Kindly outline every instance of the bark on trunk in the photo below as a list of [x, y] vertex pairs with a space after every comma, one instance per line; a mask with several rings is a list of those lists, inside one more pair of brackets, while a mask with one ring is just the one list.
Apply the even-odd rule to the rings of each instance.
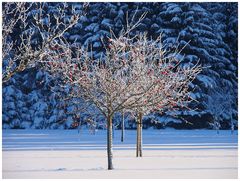
[[122, 111], [122, 115], [121, 126], [121, 142], [125, 141], [124, 140], [124, 126], [125, 128], [124, 121], [124, 114]]
[[139, 121], [138, 123], [139, 119], [137, 117], [137, 134], [136, 147], [136, 157], [139, 157], [139, 129], [140, 131], [139, 125]]
[[79, 121], [78, 130], [79, 135], [81, 132], [81, 121]]
[[107, 121], [107, 148], [108, 164], [108, 170], [112, 170], [113, 169], [112, 158], [113, 157], [112, 150], [112, 117], [110, 116], [108, 116]]
[[112, 136], [113, 140], [115, 137], [115, 133], [114, 124], [112, 120]]
[[139, 124], [140, 122], [139, 127], [140, 128], [139, 135], [139, 156], [142, 157], [142, 113], [139, 113]]
[[136, 153], [136, 157], [142, 157], [142, 115], [143, 117], [142, 113], [139, 113], [137, 117], [137, 138]]

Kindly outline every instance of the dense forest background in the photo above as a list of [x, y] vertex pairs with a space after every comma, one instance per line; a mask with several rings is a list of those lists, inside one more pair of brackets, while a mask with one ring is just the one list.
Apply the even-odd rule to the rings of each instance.
[[[147, 32], [150, 38], [156, 38], [161, 32], [163, 43], [170, 47], [178, 44], [183, 47], [188, 42], [189, 42], [182, 52], [182, 56], [185, 56], [181, 64], [194, 64], [198, 62], [204, 67], [202, 72], [193, 83], [189, 85], [192, 92], [192, 97], [198, 100], [190, 105], [191, 109], [190, 111], [185, 110], [160, 114], [156, 112], [150, 114], [144, 118], [143, 128], [153, 127], [156, 128], [162, 128], [171, 127], [179, 129], [212, 128], [218, 123], [221, 125], [221, 129], [229, 129], [233, 124], [237, 128], [237, 93], [238, 85], [237, 81], [238, 67], [237, 57], [238, 49], [238, 3], [165, 3], [161, 2], [149, 3], [127, 3], [90, 3], [86, 11], [87, 12], [73, 28], [64, 34], [65, 38], [73, 44], [77, 44], [85, 46], [91, 44], [95, 57], [100, 57], [103, 50], [103, 45], [101, 39], [105, 39], [109, 34], [110, 27], [117, 35], [126, 23], [126, 14], [130, 20], [135, 13], [137, 18], [146, 11], [147, 13], [146, 18], [142, 21], [140, 26], [132, 32], [133, 35], [140, 32]], [[2, 91], [2, 114], [3, 128], [8, 129], [8, 128], [67, 129], [73, 128], [74, 121], [82, 121], [85, 126], [89, 124], [89, 118], [94, 121], [97, 128], [105, 128], [104, 118], [98, 114], [95, 108], [91, 107], [86, 111], [79, 111], [80, 104], [66, 98], [68, 93], [67, 89], [60, 89], [56, 80], [40, 67], [35, 67], [17, 74], [9, 81], [3, 84]], [[62, 7], [62, 3], [45, 3], [44, 8], [45, 15], [54, 13], [58, 7]], [[67, 3], [66, 14], [70, 15], [71, 6], [75, 8], [75, 13], [81, 13], [83, 9], [82, 3]], [[133, 116], [125, 114], [126, 128], [131, 129], [136, 127]], [[12, 39], [17, 39], [23, 32], [28, 31], [18, 28], [12, 34]], [[120, 113], [114, 117], [114, 124], [116, 128], [120, 128], [120, 119], [121, 115]], [[33, 44], [41, 41], [37, 35], [33, 40]], [[37, 10], [32, 10], [32, 13]]]

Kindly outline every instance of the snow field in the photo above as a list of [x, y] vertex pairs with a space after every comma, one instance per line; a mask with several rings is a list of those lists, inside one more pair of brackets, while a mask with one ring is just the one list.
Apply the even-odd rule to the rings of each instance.
[[143, 158], [135, 158], [135, 130], [130, 131], [126, 130], [125, 142], [120, 143], [120, 131], [115, 131], [113, 150], [113, 158], [114, 170], [107, 170], [106, 143], [106, 132], [103, 130], [96, 131], [96, 135], [91, 135], [85, 130], [79, 135], [76, 130], [3, 130], [3, 178], [20, 178], [24, 179], [29, 178], [123, 178], [214, 178], [237, 178], [238, 165], [237, 162], [237, 131], [232, 136], [230, 131], [221, 131], [218, 136], [215, 131], [205, 130], [186, 131], [172, 130], [143, 130]]

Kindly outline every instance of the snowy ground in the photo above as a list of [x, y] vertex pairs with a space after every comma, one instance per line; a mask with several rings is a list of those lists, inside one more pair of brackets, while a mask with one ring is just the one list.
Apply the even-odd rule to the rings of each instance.
[[196, 130], [192, 131], [182, 130], [143, 130], [143, 158], [135, 158], [135, 149], [136, 131], [126, 131], [125, 141], [121, 144], [120, 139], [120, 131], [115, 131], [114, 140], [114, 157], [113, 161], [115, 170], [107, 171], [106, 144], [106, 131], [97, 131], [95, 135], [90, 135], [87, 129], [80, 134], [75, 130], [3, 130], [3, 150], [2, 154], [3, 164], [3, 178], [106, 178], [237, 178], [238, 169], [237, 158], [237, 131], [232, 136], [230, 131], [221, 131], [218, 136], [215, 131], [205, 130]]

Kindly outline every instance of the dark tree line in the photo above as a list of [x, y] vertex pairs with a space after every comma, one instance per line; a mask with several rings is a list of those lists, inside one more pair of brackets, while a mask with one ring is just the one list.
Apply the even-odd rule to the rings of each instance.
[[[187, 66], [195, 63], [198, 61], [205, 67], [201, 73], [197, 78], [190, 86], [192, 90], [193, 96], [197, 101], [190, 105], [191, 111], [166, 112], [162, 115], [156, 113], [152, 113], [143, 120], [143, 128], [150, 126], [154, 126], [160, 128], [167, 126], [178, 128], [211, 128], [214, 122], [219, 122], [222, 128], [230, 128], [232, 123], [237, 127], [237, 58], [238, 46], [237, 48], [238, 34], [237, 13], [238, 7], [237, 3], [143, 3], [127, 3], [91, 3], [87, 8], [87, 13], [82, 17], [76, 25], [64, 34], [65, 38], [73, 44], [87, 45], [92, 44], [91, 48], [95, 57], [100, 57], [103, 50], [104, 50], [102, 41], [106, 43], [110, 28], [116, 34], [120, 33], [123, 25], [126, 24], [126, 18], [131, 19], [135, 14], [135, 19], [145, 12], [147, 12], [146, 17], [137, 28], [133, 31], [133, 35], [139, 32], [147, 32], [149, 37], [154, 39], [162, 32], [163, 42], [171, 47], [178, 44], [180, 49], [185, 46], [179, 58], [180, 60], [184, 54], [185, 56], [182, 66]], [[75, 114], [81, 106], [76, 100], [67, 100], [68, 88], [63, 89], [59, 88], [57, 82], [39, 67], [34, 67], [26, 70], [13, 76], [8, 82], [3, 84], [3, 128], [27, 128], [29, 127], [42, 129], [49, 128], [53, 129], [62, 128], [68, 129], [73, 127], [74, 121], [91, 119], [95, 119], [101, 122], [103, 118], [96, 116], [92, 117], [91, 112], [95, 108], [91, 108], [88, 112], [84, 111], [79, 115]], [[222, 93], [223, 98], [226, 91], [230, 92], [232, 100], [226, 103], [227, 109], [220, 112], [210, 109], [207, 105], [212, 98], [215, 91]], [[55, 12], [57, 7], [61, 7], [61, 3], [45, 3], [44, 10], [45, 15]], [[81, 13], [83, 8], [81, 3], [68, 3], [68, 8], [65, 9], [67, 15], [66, 20], [71, 14], [70, 7], [74, 7], [76, 13]], [[11, 36], [14, 39], [18, 39], [20, 34], [25, 33], [19, 26]], [[132, 120], [134, 119], [129, 116], [125, 125], [128, 128], [135, 128], [136, 124]], [[36, 36], [32, 40], [36, 45], [41, 39]], [[121, 124], [117, 123], [121, 120], [116, 115], [115, 120], [116, 127]], [[98, 123], [97, 127], [104, 128], [104, 125]], [[31, 17], [27, 20], [31, 22]], [[61, 98], [66, 96], [66, 100]], [[34, 6], [31, 11], [34, 12]], [[220, 105], [217, 102], [215, 106]], [[226, 102], [221, 102], [221, 105]]]

